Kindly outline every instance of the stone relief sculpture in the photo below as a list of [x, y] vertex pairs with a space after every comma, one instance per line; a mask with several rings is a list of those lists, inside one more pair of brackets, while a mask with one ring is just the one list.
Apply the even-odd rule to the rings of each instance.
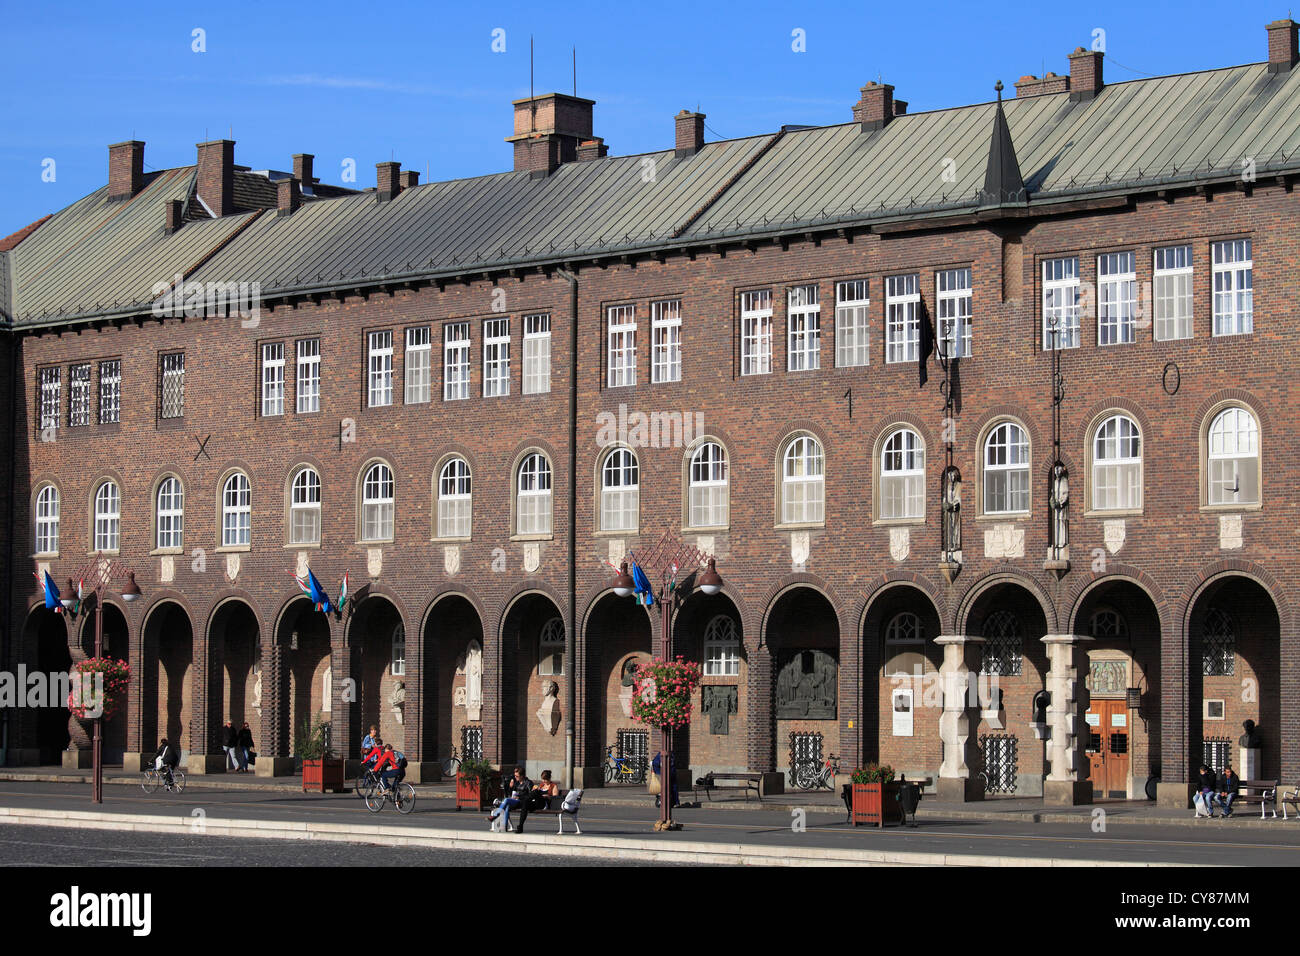
[[1053, 560], [1064, 560], [1068, 557], [1069, 535], [1069, 482], [1068, 471], [1060, 461], [1053, 466], [1051, 481], [1051, 491], [1050, 500], [1052, 537], [1051, 542]]
[[961, 473], [952, 465], [944, 470], [942, 478], [942, 546], [945, 560], [958, 561], [962, 550], [961, 529]]
[[621, 678], [622, 688], [619, 693], [620, 707], [625, 717], [632, 717], [632, 706], [633, 684], [636, 678], [637, 670], [637, 662], [635, 658], [630, 658], [623, 663]]
[[554, 681], [546, 681], [543, 685], [543, 698], [536, 715], [543, 728], [548, 734], [553, 735], [557, 732], [561, 717], [558, 698], [558, 684]]
[[470, 640], [465, 656], [465, 703], [467, 720], [476, 721], [481, 720], [482, 704], [482, 676], [483, 670], [481, 645], [475, 640]]
[[406, 693], [404, 682], [398, 680], [394, 685], [389, 697], [389, 703], [396, 721], [399, 726], [403, 724], [404, 720], [404, 708], [406, 697]]
[[709, 716], [711, 734], [720, 735], [729, 735], [729, 716], [737, 712], [738, 706], [738, 686], [707, 685], [702, 688], [702, 699], [701, 710]]
[[776, 691], [776, 717], [781, 718], [835, 719], [837, 711], [838, 664], [832, 656], [820, 650], [784, 652], [779, 668]]

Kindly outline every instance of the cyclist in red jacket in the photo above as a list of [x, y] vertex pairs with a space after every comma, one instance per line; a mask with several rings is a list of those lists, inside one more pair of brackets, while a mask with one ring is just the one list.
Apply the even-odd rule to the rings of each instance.
[[397, 755], [391, 744], [385, 744], [381, 753], [372, 770], [380, 779], [381, 793], [389, 790], [392, 783], [398, 776], [400, 772]]
[[367, 770], [374, 770], [375, 761], [381, 756], [384, 750], [384, 745], [382, 740], [375, 736], [372, 740], [372, 745], [370, 749], [364, 753], [362, 760], [362, 770], [363, 774]]

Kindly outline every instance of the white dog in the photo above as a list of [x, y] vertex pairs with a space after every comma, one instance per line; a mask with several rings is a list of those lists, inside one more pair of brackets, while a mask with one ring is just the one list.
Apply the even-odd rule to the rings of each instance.
[[558, 834], [564, 834], [563, 821], [566, 815], [571, 815], [573, 819], [575, 832], [580, 835], [581, 831], [578, 825], [578, 816], [583, 792], [581, 788], [568, 790], [562, 802], [558, 816], [559, 825]]

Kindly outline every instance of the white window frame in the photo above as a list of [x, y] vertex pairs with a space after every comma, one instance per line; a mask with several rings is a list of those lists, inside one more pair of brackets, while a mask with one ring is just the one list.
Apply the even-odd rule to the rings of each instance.
[[394, 628], [391, 639], [390, 670], [391, 676], [396, 677], [405, 676], [406, 648], [404, 625], [399, 622]]
[[935, 279], [937, 315], [936, 343], [940, 356], [962, 358], [971, 358], [973, 345], [973, 298], [972, 271], [970, 267], [936, 271]]
[[469, 539], [472, 531], [472, 474], [469, 464], [464, 458], [458, 456], [447, 460], [440, 470], [438, 480], [438, 539]]
[[715, 676], [720, 677], [739, 676], [740, 652], [741, 644], [734, 619], [727, 615], [720, 614], [713, 617], [706, 626], [704, 633], [704, 676]]
[[395, 484], [392, 470], [385, 462], [374, 462], [367, 468], [362, 481], [361, 542], [384, 542], [394, 540]]
[[1136, 254], [1132, 251], [1120, 251], [1097, 255], [1097, 342], [1099, 346], [1133, 344], [1136, 340], [1137, 287], [1136, 272]]
[[618, 447], [607, 453], [601, 469], [601, 531], [636, 531], [639, 521], [639, 459], [630, 448]]
[[290, 544], [300, 546], [319, 545], [321, 540], [322, 490], [320, 475], [313, 467], [301, 467], [294, 475], [290, 487]]
[[61, 422], [61, 393], [62, 371], [60, 367], [54, 366], [38, 369], [39, 431], [50, 429], [57, 430]]
[[540, 394], [550, 392], [551, 324], [551, 315], [547, 313], [533, 313], [522, 316], [523, 336], [523, 357], [522, 394]]
[[307, 414], [320, 412], [320, 372], [321, 354], [319, 337], [298, 340], [296, 344], [297, 371], [296, 376], [296, 409], [298, 414]]
[[393, 402], [393, 334], [391, 329], [368, 332], [368, 406], [373, 408], [391, 406]]
[[68, 419], [69, 427], [82, 427], [89, 426], [91, 422], [91, 371], [92, 367], [90, 363], [78, 363], [69, 367], [69, 396]]
[[121, 495], [117, 483], [111, 480], [102, 481], [96, 489], [94, 501], [93, 547], [96, 552], [117, 552], [120, 547], [120, 521]]
[[464, 400], [470, 398], [470, 322], [449, 322], [443, 326], [444, 339], [444, 401]]
[[1250, 238], [1212, 242], [1213, 336], [1237, 335], [1253, 333], [1253, 246]]
[[772, 296], [770, 288], [741, 293], [741, 375], [771, 374], [772, 369], [772, 325], [773, 321]]
[[924, 442], [916, 431], [908, 427], [900, 427], [891, 431], [881, 445], [880, 472], [880, 519], [886, 521], [923, 519], [924, 515], [926, 470]]
[[1194, 273], [1191, 244], [1181, 244], [1153, 249], [1153, 335], [1155, 341], [1167, 341], [1193, 338]]
[[1002, 421], [989, 431], [984, 443], [983, 508], [985, 514], [1028, 514], [1030, 498], [1030, 446], [1027, 431], [1016, 422]]
[[160, 380], [161, 384], [160, 413], [162, 419], [184, 418], [185, 365], [185, 352], [171, 352], [160, 355]]
[[155, 545], [158, 550], [183, 550], [184, 506], [184, 489], [179, 479], [174, 476], [167, 476], [160, 482], [155, 496], [156, 518], [156, 532]]
[[1144, 447], [1141, 430], [1136, 420], [1125, 414], [1111, 414], [1098, 424], [1092, 435], [1093, 464], [1092, 485], [1092, 511], [1136, 511], [1142, 508]]
[[797, 371], [816, 370], [820, 368], [820, 286], [814, 283], [791, 287], [787, 292], [787, 328], [788, 332], [787, 371]]
[[541, 452], [532, 452], [525, 456], [518, 467], [516, 479], [516, 524], [517, 534], [523, 536], [552, 535], [553, 517], [552, 486], [553, 472], [549, 460]]
[[262, 344], [261, 409], [262, 417], [275, 417], [284, 415], [285, 395], [285, 351], [283, 342], [272, 342]]
[[99, 362], [99, 424], [111, 424], [120, 422], [121, 402], [121, 359], [112, 359]]
[[221, 496], [222, 520], [222, 547], [230, 548], [251, 547], [251, 482], [247, 475], [242, 472], [234, 472], [223, 482]]
[[782, 524], [822, 524], [825, 518], [825, 454], [821, 443], [811, 435], [799, 435], [788, 441], [782, 456], [781, 490]]
[[652, 341], [652, 383], [681, 381], [681, 299], [670, 299], [651, 303]]
[[484, 319], [483, 328], [483, 397], [501, 397], [509, 395], [510, 385], [510, 319], [506, 317]]
[[688, 527], [695, 528], [727, 527], [729, 523], [729, 464], [726, 449], [718, 442], [709, 441], [703, 443], [692, 452], [688, 466]]
[[607, 332], [607, 387], [635, 386], [636, 382], [636, 323], [635, 305], [631, 304], [607, 306], [606, 312]]
[[563, 622], [560, 617], [553, 617], [546, 622], [539, 633], [538, 642], [538, 675], [544, 677], [564, 676], [565, 638]]
[[404, 376], [404, 404], [422, 404], [431, 402], [432, 371], [431, 366], [431, 329], [428, 325], [406, 328], [405, 333]]
[[920, 354], [920, 304], [919, 273], [891, 275], [885, 278], [886, 300], [886, 364], [893, 364], [919, 361]]
[[[1207, 505], [1214, 506], [1259, 505], [1261, 498], [1261, 470], [1258, 421], [1253, 413], [1244, 407], [1235, 405], [1221, 409], [1211, 421], [1207, 434]], [[1253, 473], [1253, 492], [1241, 487], [1243, 470], [1248, 478]]]
[[58, 555], [59, 547], [60, 515], [60, 495], [57, 486], [47, 483], [41, 487], [36, 496], [34, 511], [35, 555]]
[[[1076, 255], [1043, 260], [1042, 344], [1044, 350], [1077, 348], [1080, 344], [1080, 292], [1079, 259]], [[1059, 320], [1055, 346], [1048, 321], [1054, 314]]]
[[835, 321], [836, 367], [859, 367], [869, 365], [869, 284], [867, 279], [836, 282], [836, 308]]

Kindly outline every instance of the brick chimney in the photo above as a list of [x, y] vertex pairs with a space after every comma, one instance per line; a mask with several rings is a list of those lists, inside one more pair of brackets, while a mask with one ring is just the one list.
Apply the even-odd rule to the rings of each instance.
[[861, 124], [863, 131], [873, 131], [885, 127], [895, 115], [893, 95], [894, 87], [888, 84], [877, 83], [873, 81], [861, 88], [861, 99], [853, 108], [853, 119]]
[[400, 169], [400, 163], [393, 161], [376, 163], [377, 177], [377, 197], [379, 202], [387, 202], [394, 198], [400, 193], [401, 185], [399, 181]]
[[1015, 84], [1015, 98], [1022, 98], [1066, 92], [1070, 91], [1070, 78], [1066, 76], [1061, 76], [1049, 71], [1040, 79], [1033, 75], [1022, 76]]
[[593, 140], [593, 113], [594, 101], [558, 93], [550, 93], [513, 101], [514, 113], [514, 134], [506, 139], [514, 147], [514, 170], [526, 170], [535, 177], [546, 176], [561, 164], [577, 160], [580, 144]]
[[608, 152], [608, 148], [601, 137], [595, 137], [579, 144], [577, 151], [576, 161], [585, 162], [605, 157]]
[[314, 154], [293, 154], [293, 177], [299, 181], [301, 193], [312, 195], [314, 185], [317, 181], [313, 176], [313, 168]]
[[289, 216], [301, 206], [301, 192], [299, 180], [295, 177], [281, 179], [276, 181], [277, 191], [277, 216]]
[[1297, 45], [1297, 23], [1288, 18], [1267, 24], [1268, 42], [1268, 73], [1288, 72], [1300, 59], [1300, 50]]
[[233, 179], [234, 140], [217, 140], [198, 144], [197, 194], [213, 215], [218, 218], [234, 212]]
[[414, 170], [402, 170], [399, 174], [398, 180], [400, 188], [403, 190], [419, 185], [419, 178], [420, 174]]
[[675, 157], [680, 158], [692, 156], [704, 147], [704, 121], [707, 115], [696, 112], [692, 112], [684, 109], [675, 116]]
[[182, 202], [178, 199], [173, 199], [165, 202], [165, 233], [171, 234], [177, 231], [182, 225]]
[[110, 162], [108, 198], [110, 202], [123, 201], [129, 199], [139, 192], [143, 185], [143, 159], [145, 142], [132, 140], [109, 146]]
[[1069, 55], [1070, 65], [1069, 85], [1071, 102], [1078, 102], [1092, 99], [1103, 88], [1103, 53], [1099, 51], [1088, 51], [1081, 46]]

